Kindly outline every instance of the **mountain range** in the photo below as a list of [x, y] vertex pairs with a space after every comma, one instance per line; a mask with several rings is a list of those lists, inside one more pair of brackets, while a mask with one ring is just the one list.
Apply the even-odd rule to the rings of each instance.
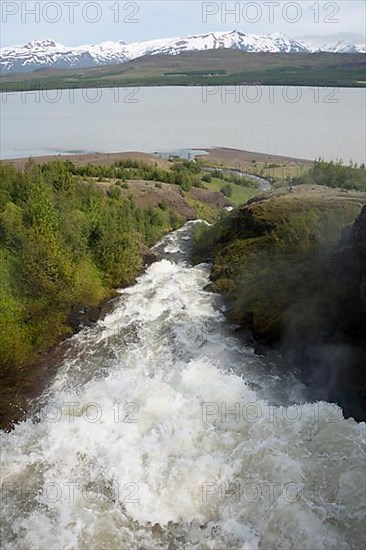
[[235, 30], [230, 32], [214, 32], [186, 37], [158, 39], [142, 42], [127, 43], [122, 41], [107, 41], [102, 43], [72, 47], [65, 46], [53, 40], [35, 40], [23, 45], [11, 46], [0, 49], [0, 72], [5, 73], [31, 72], [36, 70], [53, 68], [58, 69], [83, 68], [122, 63], [147, 55], [177, 55], [184, 52], [220, 49], [233, 49], [251, 53], [311, 53], [318, 52], [349, 53], [362, 53], [366, 52], [365, 44], [360, 41], [351, 41], [335, 35], [328, 41], [321, 37], [307, 37], [299, 40], [291, 39], [280, 33], [276, 33], [263, 36], [254, 34], [248, 34]]

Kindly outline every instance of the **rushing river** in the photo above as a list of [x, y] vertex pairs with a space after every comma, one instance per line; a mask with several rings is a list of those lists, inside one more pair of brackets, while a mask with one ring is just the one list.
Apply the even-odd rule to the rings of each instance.
[[205, 290], [210, 274], [210, 265], [193, 266], [188, 262], [193, 222], [165, 238], [155, 249], [159, 258], [133, 286], [122, 291], [112, 312], [103, 320], [72, 338], [68, 355], [52, 384], [34, 405], [34, 414], [11, 433], [2, 433], [2, 542], [5, 549], [85, 550], [218, 549], [312, 549], [358, 549], [364, 546], [364, 447], [365, 425], [344, 419], [340, 408], [326, 403], [303, 403], [303, 387], [292, 374], [284, 378], [268, 360], [258, 357], [224, 321], [223, 305], [219, 297]]

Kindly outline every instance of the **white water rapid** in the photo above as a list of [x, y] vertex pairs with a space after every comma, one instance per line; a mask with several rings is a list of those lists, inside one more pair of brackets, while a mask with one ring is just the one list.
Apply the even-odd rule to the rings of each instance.
[[71, 339], [68, 354], [52, 383], [35, 404], [35, 413], [9, 433], [1, 433], [2, 457], [2, 547], [7, 550], [112, 550], [195, 549], [204, 550], [359, 549], [364, 547], [365, 457], [365, 426], [345, 417], [335, 404], [302, 402], [302, 386], [293, 375], [283, 376], [266, 359], [258, 357], [225, 322], [221, 298], [203, 289], [209, 281], [210, 265], [193, 266], [188, 262], [193, 221], [165, 238], [155, 249], [160, 260], [150, 266], [133, 287], [122, 290], [112, 312], [92, 327], [87, 328]]

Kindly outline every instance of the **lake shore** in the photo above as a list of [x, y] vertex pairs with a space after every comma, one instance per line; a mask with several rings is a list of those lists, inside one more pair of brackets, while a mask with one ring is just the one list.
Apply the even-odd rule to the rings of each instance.
[[[58, 160], [69, 160], [76, 165], [91, 164], [106, 166], [110, 166], [120, 160], [126, 159], [139, 160], [152, 164], [156, 163], [159, 167], [164, 168], [169, 167], [169, 161], [160, 158], [157, 154], [140, 152], [134, 151], [130, 152], [126, 152], [73, 154], [27, 157], [23, 157], [11, 159], [1, 159], [1, 162], [11, 164], [19, 168], [24, 168], [30, 157], [35, 164], [42, 164]], [[230, 148], [218, 147], [202, 147], [202, 150], [207, 151], [207, 155], [197, 156], [206, 163], [213, 164], [221, 164], [229, 168], [235, 168], [239, 166], [243, 168], [255, 163], [265, 163], [288, 164], [310, 166], [312, 161], [304, 159], [272, 154]]]
[[238, 168], [242, 170], [247, 169], [251, 165], [255, 163], [260, 164], [277, 164], [299, 166], [311, 166], [314, 162], [309, 160], [267, 153], [255, 152], [244, 150], [220, 147], [206, 149], [208, 153], [206, 156], [199, 157], [207, 163], [220, 165], [221, 164], [228, 168]]

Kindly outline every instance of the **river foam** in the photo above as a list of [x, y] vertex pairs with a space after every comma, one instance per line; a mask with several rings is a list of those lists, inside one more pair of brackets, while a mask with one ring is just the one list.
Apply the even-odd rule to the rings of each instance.
[[341, 409], [329, 403], [302, 403], [301, 385], [293, 378], [274, 374], [264, 359], [257, 357], [224, 322], [223, 307], [218, 297], [203, 290], [209, 279], [209, 265], [192, 266], [187, 262], [192, 224], [188, 225], [163, 240], [155, 250], [162, 259], [149, 267], [133, 287], [123, 290], [115, 308], [104, 320], [80, 333], [71, 341], [69, 355], [50, 388], [39, 398], [34, 415], [9, 434], [2, 433], [2, 480], [3, 516], [2, 539], [5, 549], [185, 549], [357, 549], [363, 547], [364, 458], [365, 425], [343, 417]]

